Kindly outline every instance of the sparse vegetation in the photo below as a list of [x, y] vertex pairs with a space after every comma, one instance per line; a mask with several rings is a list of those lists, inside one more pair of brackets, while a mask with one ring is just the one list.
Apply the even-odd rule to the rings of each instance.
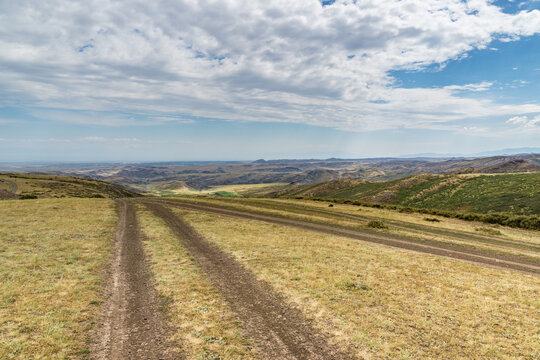
[[80, 198], [118, 198], [139, 196], [138, 194], [115, 185], [106, 182], [90, 179], [64, 176], [44, 175], [18, 174], [0, 174], [0, 190], [9, 192], [19, 196], [20, 199], [55, 198], [67, 198], [71, 197]]
[[76, 199], [42, 199], [31, 201], [0, 201], [0, 299], [0, 359], [50, 359], [83, 358], [88, 352], [87, 339], [100, 302], [101, 276], [109, 258], [115, 230], [116, 218], [113, 202], [106, 200]]
[[368, 227], [378, 229], [385, 229], [389, 228], [381, 221], [377, 220], [372, 220], [367, 223], [367, 225]]
[[476, 231], [490, 235], [502, 235], [502, 234], [499, 230], [488, 228], [482, 227], [478, 227], [474, 229], [476, 230]]

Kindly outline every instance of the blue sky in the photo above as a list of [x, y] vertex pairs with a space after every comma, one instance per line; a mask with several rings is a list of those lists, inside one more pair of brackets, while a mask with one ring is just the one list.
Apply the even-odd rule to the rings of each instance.
[[506, 148], [540, 147], [540, 1], [434, 1], [366, 2], [338, 1], [321, 3], [317, 1], [280, 2], [207, 1], [191, 2], [161, 0], [150, 4], [128, 1], [100, 0], [80, 5], [61, 0], [44, 3], [28, 0], [15, 3], [0, 2], [0, 161], [106, 161], [239, 160], [282, 158], [374, 157], [424, 153], [473, 153]]

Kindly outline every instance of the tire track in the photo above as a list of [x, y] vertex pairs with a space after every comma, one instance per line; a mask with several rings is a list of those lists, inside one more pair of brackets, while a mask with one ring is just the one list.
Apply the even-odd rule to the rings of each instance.
[[[283, 210], [295, 213], [316, 214], [322, 214], [329, 215], [335, 218], [345, 218], [364, 221], [377, 220], [390, 224], [394, 227], [405, 230], [429, 235], [438, 236], [444, 235], [458, 239], [469, 241], [473, 240], [493, 246], [497, 246], [509, 249], [522, 250], [536, 252], [540, 251], [540, 245], [537, 244], [491, 236], [463, 231], [444, 228], [438, 228], [424, 224], [408, 223], [402, 221], [371, 216], [351, 214], [336, 210], [332, 211], [317, 208], [286, 203], [282, 203], [271, 201], [256, 201], [250, 200], [245, 203], [249, 205], [256, 205], [270, 209]], [[235, 203], [241, 204], [240, 201]]]
[[162, 314], [159, 310], [160, 304], [158, 295], [153, 286], [151, 273], [146, 263], [142, 243], [139, 236], [135, 210], [131, 202], [124, 200], [117, 200], [118, 223], [117, 227], [115, 251], [107, 291], [107, 298], [102, 308], [102, 312], [94, 336], [91, 358], [96, 360], [151, 359], [178, 359], [180, 352], [167, 340], [168, 328]]
[[414, 251], [432, 254], [496, 267], [516, 270], [533, 274], [540, 275], [540, 267], [536, 264], [519, 260], [514, 257], [504, 256], [497, 254], [484, 254], [474, 249], [452, 248], [445, 244], [426, 244], [413, 241], [409, 239], [403, 239], [376, 234], [364, 233], [360, 231], [341, 227], [337, 225], [324, 225], [296, 219], [288, 219], [281, 217], [266, 214], [265, 215], [238, 209], [227, 209], [217, 206], [196, 204], [182, 201], [156, 200], [141, 200], [146, 203], [164, 203], [170, 206], [191, 210], [203, 211], [222, 215], [269, 222], [281, 225], [291, 226], [303, 229], [351, 238]]
[[270, 287], [267, 283], [257, 280], [255, 276], [230, 256], [205, 239], [169, 209], [156, 202], [148, 201], [142, 201], [156, 216], [162, 218], [180, 240], [206, 274], [211, 282], [223, 295], [233, 309], [243, 321], [248, 331], [257, 341], [266, 359], [331, 360], [352, 358], [343, 355], [329, 345], [324, 337], [315, 330], [298, 309], [287, 305], [285, 300]]

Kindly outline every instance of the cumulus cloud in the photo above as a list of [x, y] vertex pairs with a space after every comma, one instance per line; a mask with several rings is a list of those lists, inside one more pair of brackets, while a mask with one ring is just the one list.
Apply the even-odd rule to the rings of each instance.
[[[20, 0], [15, 2], [3, 1], [0, 7], [0, 105], [31, 104], [53, 109], [41, 116], [62, 121], [107, 125], [127, 125], [139, 121], [128, 116], [101, 116], [99, 112], [118, 111], [146, 114], [150, 122], [178, 121], [187, 122], [196, 117], [258, 121], [298, 122], [352, 130], [404, 127], [422, 127], [466, 117], [521, 114], [540, 111], [537, 105], [500, 106], [487, 100], [466, 98], [463, 91], [483, 91], [491, 87], [489, 83], [454, 86], [438, 89], [400, 89], [388, 73], [393, 70], [413, 70], [463, 57], [472, 49], [485, 49], [493, 39], [511, 41], [540, 32], [540, 11], [536, 10], [507, 14], [487, 0], [421, 0], [391, 1], [339, 0], [324, 7], [318, 0], [235, 1], [231, 0], [186, 0], [126, 1], [92, 0], [77, 2], [62, 0]], [[78, 114], [73, 110], [93, 110], [91, 114]]]

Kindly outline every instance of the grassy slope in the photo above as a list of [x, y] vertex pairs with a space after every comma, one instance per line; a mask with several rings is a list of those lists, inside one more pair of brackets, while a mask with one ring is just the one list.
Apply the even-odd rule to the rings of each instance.
[[86, 198], [98, 197], [109, 198], [117, 198], [138, 196], [137, 194], [117, 186], [101, 181], [91, 179], [61, 176], [43, 175], [15, 174], [0, 174], [0, 189], [14, 192], [18, 195], [27, 195], [48, 198], [73, 197]]
[[164, 197], [210, 195], [218, 193], [224, 193], [229, 196], [255, 196], [274, 191], [288, 185], [284, 183], [264, 183], [262, 184], [245, 184], [231, 185], [213, 186], [207, 189], [201, 190], [195, 190], [183, 185], [167, 188], [162, 188], [149, 185], [143, 190], [146, 191], [151, 195]]
[[432, 208], [451, 211], [462, 211], [480, 213], [486, 213], [490, 211], [529, 215], [540, 214], [540, 173], [521, 174], [477, 175], [421, 175], [384, 183], [377, 183], [346, 180], [340, 180], [308, 186], [281, 193], [285, 196], [300, 196], [358, 200], [370, 202], [388, 203], [419, 208]]
[[421, 359], [432, 358], [505, 359], [512, 358], [535, 359], [540, 353], [540, 338], [537, 330], [540, 293], [540, 284], [537, 277], [496, 269], [487, 268], [464, 262], [389, 248], [342, 238], [247, 220], [230, 220], [221, 216], [175, 210], [182, 215], [204, 236], [232, 254], [259, 278], [267, 281], [312, 318], [320, 329], [332, 335], [332, 341], [358, 354], [358, 358], [375, 359]]
[[101, 273], [108, 262], [115, 230], [116, 218], [114, 203], [108, 200], [90, 199], [42, 199], [23, 201], [0, 201], [0, 299], [0, 359], [50, 359], [81, 358], [87, 351], [88, 330], [99, 303]]
[[145, 250], [151, 260], [158, 293], [167, 300], [170, 326], [175, 330], [174, 341], [181, 344], [185, 356], [189, 359], [199, 359], [248, 360], [258, 358], [250, 339], [244, 336], [240, 323], [217, 290], [206, 281], [202, 272], [194, 262], [192, 258], [176, 237], [165, 225], [162, 220], [156, 218], [143, 205], [138, 205], [138, 218], [142, 231]]

